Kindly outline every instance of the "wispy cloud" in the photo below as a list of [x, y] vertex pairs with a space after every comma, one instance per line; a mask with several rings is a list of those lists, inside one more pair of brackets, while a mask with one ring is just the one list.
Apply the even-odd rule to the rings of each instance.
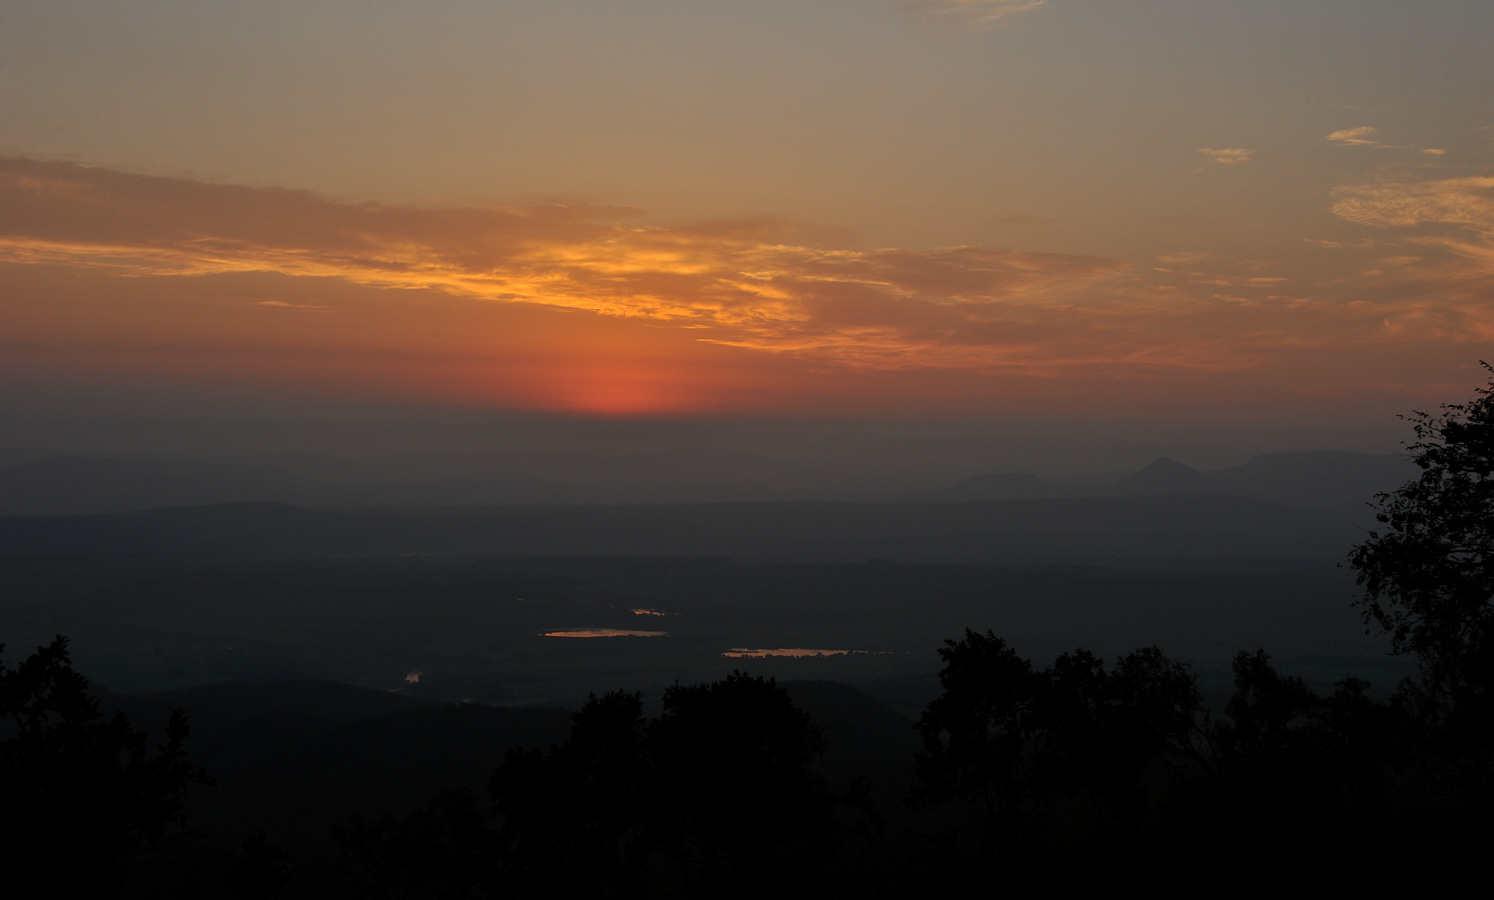
[[1371, 126], [1360, 126], [1331, 132], [1327, 136], [1327, 140], [1346, 146], [1361, 146], [1379, 149], [1408, 150], [1419, 152], [1423, 154], [1439, 156], [1445, 155], [1445, 151], [1437, 148], [1424, 148], [1408, 145], [1394, 145], [1383, 143], [1378, 138], [1378, 129]]
[[1250, 161], [1256, 151], [1252, 149], [1244, 148], [1201, 148], [1196, 151], [1219, 165], [1230, 167], [1241, 165]]
[[939, 21], [945, 21], [975, 28], [992, 28], [1012, 16], [1035, 11], [1045, 7], [1047, 0], [912, 0], [905, 7], [920, 16]]
[[1416, 322], [1440, 321], [1446, 324], [1442, 334], [1447, 341], [1494, 340], [1494, 177], [1481, 176], [1421, 181], [1384, 182], [1337, 187], [1333, 195], [1333, 212], [1346, 220], [1390, 231], [1389, 238], [1370, 245], [1383, 253], [1366, 273], [1378, 281], [1399, 285], [1403, 317], [1414, 312]]
[[303, 193], [144, 177], [62, 164], [12, 160], [0, 163], [0, 261], [119, 278], [197, 278], [259, 274], [337, 281], [382, 290], [433, 292], [479, 301], [570, 309], [695, 329], [699, 340], [817, 356], [855, 366], [891, 367], [990, 364], [1007, 357], [998, 344], [1020, 342], [1049, 305], [1077, 302], [1074, 296], [1120, 276], [1122, 263], [1092, 257], [971, 247], [853, 250], [803, 243], [784, 223], [756, 220], [663, 227], [636, 224], [634, 211], [563, 205], [513, 209], [424, 209], [341, 203]]
[[1383, 146], [1374, 136], [1379, 132], [1376, 128], [1369, 126], [1361, 126], [1352, 128], [1334, 131], [1327, 135], [1328, 140], [1347, 145], [1371, 146], [1376, 147]]
[[1341, 186], [1334, 191], [1333, 212], [1343, 218], [1367, 225], [1406, 227], [1434, 224], [1459, 226], [1494, 241], [1494, 177], [1465, 177], [1430, 181], [1390, 182]]
[[[747, 348], [847, 370], [938, 369], [1035, 375], [1248, 369], [1283, 348], [1341, 345], [1361, 339], [1407, 306], [1390, 295], [1367, 307], [1356, 283], [1312, 295], [1326, 279], [1264, 262], [1177, 252], [1144, 267], [1098, 257], [973, 246], [868, 249], [826, 245], [781, 222], [763, 218], [664, 226], [646, 224], [636, 210], [572, 204], [506, 208], [420, 208], [341, 202], [303, 192], [209, 184], [29, 160], [0, 160], [0, 273], [29, 286], [0, 296], [0, 313], [72, 342], [96, 313], [99, 341], [107, 343], [123, 321], [134, 335], [178, 333], [182, 344], [232, 297], [254, 309], [263, 340], [312, 347], [290, 319], [325, 329], [352, 323], [379, 353], [416, 353], [426, 321], [455, 320], [478, 308], [527, 322], [543, 316], [554, 334], [626, 328], [629, 339]], [[1378, 186], [1342, 190], [1335, 200], [1339, 216], [1369, 225], [1440, 222], [1476, 246], [1494, 231], [1487, 198], [1493, 179], [1466, 179], [1433, 188]], [[1424, 253], [1400, 248], [1395, 272], [1410, 278]], [[71, 308], [46, 301], [52, 295], [79, 298]], [[213, 339], [232, 346], [241, 332], [224, 331]], [[1405, 335], [1414, 335], [1417, 320], [1399, 315]], [[463, 336], [469, 349], [489, 337]], [[555, 317], [556, 309], [593, 315]]]

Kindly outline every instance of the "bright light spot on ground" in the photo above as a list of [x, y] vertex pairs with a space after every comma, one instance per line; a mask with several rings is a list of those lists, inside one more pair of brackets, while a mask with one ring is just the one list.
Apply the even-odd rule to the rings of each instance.
[[542, 635], [546, 637], [581, 638], [622, 637], [652, 637], [669, 636], [667, 632], [653, 631], [608, 629], [583, 629], [548, 632]]
[[422, 672], [417, 670], [408, 673], [404, 679], [407, 683], [414, 684], [419, 683]]
[[785, 648], [769, 649], [733, 648], [721, 655], [728, 658], [811, 657], [820, 657], [866, 653], [867, 651], [836, 649]]

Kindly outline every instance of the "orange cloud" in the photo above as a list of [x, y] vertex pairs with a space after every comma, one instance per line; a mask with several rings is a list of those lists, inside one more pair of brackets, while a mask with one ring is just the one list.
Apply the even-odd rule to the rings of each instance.
[[1117, 262], [1070, 255], [961, 247], [925, 251], [836, 249], [796, 242], [782, 223], [757, 221], [664, 227], [629, 224], [634, 211], [581, 206], [439, 210], [344, 204], [302, 193], [196, 183], [13, 159], [0, 166], [0, 261], [126, 278], [198, 278], [214, 275], [274, 274], [301, 279], [331, 279], [376, 289], [430, 291], [480, 301], [578, 310], [614, 317], [645, 319], [694, 330], [696, 339], [764, 350], [811, 354], [852, 366], [965, 366], [1004, 358], [991, 325], [1008, 320], [1017, 331], [1039, 308], [1117, 277], [1124, 267]]
[[1341, 217], [1363, 224], [1382, 226], [1415, 226], [1431, 224], [1448, 224], [1460, 226], [1487, 239], [1494, 239], [1494, 177], [1467, 177], [1415, 182], [1391, 182], [1341, 186], [1334, 191], [1333, 211]]
[[1334, 131], [1327, 135], [1328, 140], [1347, 146], [1362, 146], [1380, 149], [1414, 150], [1427, 155], [1440, 156], [1445, 155], [1446, 151], [1436, 148], [1421, 148], [1413, 146], [1383, 144], [1377, 137], [1378, 129], [1371, 126], [1360, 126]]
[[1361, 126], [1352, 128], [1337, 130], [1327, 135], [1328, 140], [1347, 145], [1374, 146], [1380, 146], [1378, 140], [1373, 137], [1379, 130], [1370, 126]]
[[1367, 271], [1373, 280], [1394, 287], [1398, 302], [1388, 322], [1399, 332], [1414, 328], [1449, 341], [1486, 340], [1494, 339], [1494, 177], [1481, 176], [1419, 181], [1393, 181], [1341, 186], [1334, 191], [1332, 212], [1348, 221], [1389, 231], [1396, 237], [1371, 245], [1382, 252], [1376, 268]]
[[1207, 157], [1217, 164], [1230, 167], [1241, 165], [1250, 161], [1256, 151], [1252, 149], [1244, 148], [1200, 148], [1196, 152]]
[[[1309, 261], [1236, 258], [1181, 249], [1144, 266], [1087, 256], [979, 247], [861, 249], [827, 245], [773, 219], [654, 226], [636, 210], [579, 204], [502, 208], [418, 208], [343, 202], [302, 192], [148, 177], [61, 163], [0, 159], [0, 312], [10, 364], [142, 369], [235, 379], [255, 374], [301, 385], [362, 385], [382, 392], [614, 414], [780, 406], [813, 383], [889, 397], [893, 375], [943, 396], [952, 388], [925, 373], [1037, 379], [1148, 379], [1175, 373], [1239, 372], [1262, 366], [1284, 353], [1356, 353], [1387, 341], [1480, 340], [1491, 331], [1469, 275], [1490, 272], [1490, 179], [1343, 187], [1332, 198], [1337, 215], [1359, 225], [1417, 231], [1400, 241], [1315, 243]], [[1347, 259], [1352, 244], [1383, 259]]]

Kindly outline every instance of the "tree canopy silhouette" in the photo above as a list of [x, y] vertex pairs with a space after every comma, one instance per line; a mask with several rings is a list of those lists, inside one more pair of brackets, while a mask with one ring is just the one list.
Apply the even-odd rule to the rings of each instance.
[[600, 897], [636, 891], [647, 850], [645, 726], [640, 695], [615, 690], [600, 697], [594, 695], [574, 717], [570, 740], [545, 752], [521, 749], [509, 752], [488, 783], [495, 807], [502, 820], [499, 836], [508, 877], [517, 883]]
[[1409, 415], [1417, 440], [1407, 446], [1422, 474], [1398, 489], [1377, 496], [1377, 518], [1381, 526], [1351, 552], [1350, 559], [1362, 588], [1366, 619], [1386, 630], [1396, 651], [1413, 653], [1420, 659], [1421, 683], [1417, 686], [1424, 709], [1457, 728], [1488, 731], [1494, 704], [1494, 383], [1493, 379], [1466, 404], [1444, 404], [1436, 414], [1417, 411]]
[[973, 809], [988, 841], [1012, 840], [1039, 813], [1057, 801], [1081, 800], [1090, 803], [1102, 818], [1115, 823], [1135, 819], [1145, 807], [1144, 775], [1154, 761], [1164, 765], [1196, 756], [1203, 705], [1193, 673], [1155, 648], [1143, 648], [1123, 657], [1109, 670], [1092, 654], [1082, 649], [1060, 655], [1051, 669], [1036, 669], [994, 634], [968, 631], [962, 641], [948, 640], [939, 654], [946, 664], [939, 675], [944, 691], [928, 707], [917, 724], [924, 744], [917, 758], [921, 788], [915, 798], [927, 802], [961, 800]]
[[158, 840], [168, 826], [181, 821], [183, 796], [189, 782], [206, 780], [204, 773], [189, 762], [182, 747], [188, 732], [186, 715], [174, 710], [166, 727], [166, 741], [148, 756], [145, 732], [135, 731], [122, 712], [106, 719], [88, 689], [88, 681], [72, 668], [65, 637], [59, 636], [13, 669], [0, 665], [0, 714], [7, 726], [0, 741], [0, 788], [11, 836], [6, 849], [14, 858], [38, 866], [37, 871], [68, 871], [73, 884], [106, 893], [118, 885], [122, 856], [138, 844]]
[[807, 713], [797, 708], [784, 690], [772, 680], [737, 672], [710, 684], [670, 687], [663, 696], [663, 714], [649, 725], [650, 792], [657, 805], [656, 832], [664, 849], [702, 877], [696, 888], [720, 890], [722, 878], [742, 885], [796, 870], [829, 824], [834, 802], [811, 767], [821, 751], [820, 736]]
[[489, 782], [500, 824], [498, 832], [503, 875], [516, 889], [602, 897], [638, 894], [650, 878], [675, 879], [685, 895], [754, 896], [798, 882], [824, 857], [820, 844], [831, 837], [835, 802], [813, 769], [821, 743], [809, 718], [773, 680], [736, 672], [713, 683], [667, 688], [660, 717], [646, 720], [639, 695], [620, 691], [592, 698], [574, 718], [569, 741], [545, 751], [510, 751]]

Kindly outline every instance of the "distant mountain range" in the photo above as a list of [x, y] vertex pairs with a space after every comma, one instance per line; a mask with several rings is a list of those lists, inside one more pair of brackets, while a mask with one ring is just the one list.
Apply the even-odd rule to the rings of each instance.
[[515, 452], [351, 461], [306, 454], [252, 460], [128, 459], [53, 455], [0, 450], [0, 515], [60, 515], [127, 512], [147, 509], [246, 502], [267, 502], [323, 510], [417, 507], [703, 503], [770, 501], [913, 501], [956, 502], [1124, 497], [1199, 494], [1258, 499], [1298, 506], [1329, 506], [1366, 501], [1413, 478], [1417, 471], [1405, 457], [1328, 451], [1265, 454], [1237, 467], [1202, 472], [1165, 457], [1135, 473], [1073, 478], [1045, 478], [1029, 473], [982, 474], [933, 493], [899, 496], [885, 485], [758, 454], [688, 450], [615, 454]]
[[935, 500], [962, 501], [1071, 498], [1076, 497], [1135, 497], [1192, 494], [1253, 498], [1296, 506], [1328, 506], [1371, 501], [1377, 493], [1393, 490], [1416, 476], [1418, 471], [1407, 457], [1396, 454], [1369, 455], [1334, 450], [1262, 454], [1239, 466], [1203, 472], [1165, 457], [1134, 473], [1096, 485], [1095, 479], [1048, 480], [1026, 473], [980, 475], [932, 495]]
[[317, 509], [472, 506], [680, 503], [802, 499], [830, 500], [866, 497], [867, 492], [848, 477], [753, 453], [680, 450], [611, 454], [516, 452], [481, 454], [430, 455], [363, 460], [297, 454], [246, 461], [184, 458], [130, 459], [8, 453], [14, 464], [3, 465], [8, 454], [0, 453], [0, 515], [54, 515], [123, 512], [157, 508], [243, 502], [272, 502]]
[[1261, 499], [1200, 494], [965, 502], [832, 503], [825, 502], [554, 506], [365, 510], [313, 510], [268, 503], [211, 505], [80, 516], [0, 517], [0, 553], [29, 557], [181, 555], [290, 558], [467, 555], [517, 558], [559, 556], [665, 556], [817, 561], [878, 559], [937, 562], [1134, 565], [1265, 560], [1340, 561], [1373, 523], [1366, 504], [1296, 507]]

